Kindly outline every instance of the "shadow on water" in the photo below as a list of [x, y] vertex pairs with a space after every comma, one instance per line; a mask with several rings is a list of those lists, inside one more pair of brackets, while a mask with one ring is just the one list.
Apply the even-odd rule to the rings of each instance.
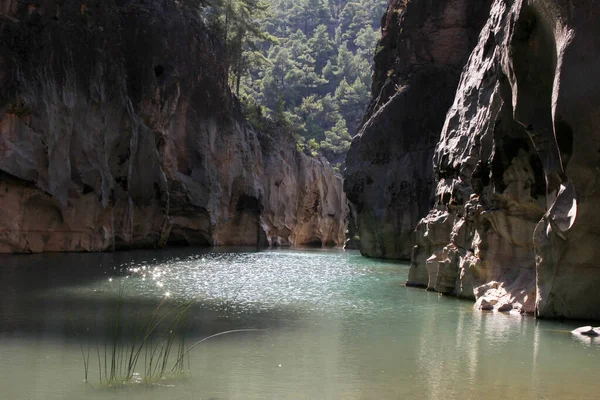
[[267, 251], [253, 247], [177, 247], [159, 250], [134, 250], [105, 253], [52, 253], [17, 255], [0, 255], [0, 289], [4, 294], [6, 291], [37, 292], [42, 289], [48, 289], [73, 285], [79, 285], [83, 283], [123, 274], [128, 266], [134, 264], [161, 264], [176, 260], [212, 253], [238, 252], [242, 251], [253, 252]]
[[[39, 298], [22, 301], [12, 307], [1, 306], [0, 315], [0, 335], [17, 337], [32, 336], [56, 337], [65, 340], [77, 340], [79, 336], [84, 334], [89, 338], [101, 338], [110, 334], [117, 320], [125, 336], [142, 332], [147, 328], [149, 319], [154, 317], [154, 321], [162, 320], [162, 326], [169, 326], [184, 303], [175, 301], [168, 301], [161, 305], [159, 301], [147, 299], [128, 299], [122, 302], [118, 298], [102, 299], [69, 297], [49, 299]], [[245, 309], [232, 315], [228, 315], [222, 304], [212, 301], [199, 301], [191, 305], [187, 314], [185, 328], [186, 335], [193, 337], [209, 336], [223, 331], [249, 328], [265, 330], [277, 329], [283, 326], [283, 320], [287, 324], [294, 319], [294, 314], [288, 310], [278, 309], [259, 310]], [[236, 309], [237, 304], [230, 304], [227, 308]]]
[[108, 253], [59, 253], [0, 256], [0, 335], [7, 337], [42, 336], [76, 341], [83, 332], [88, 338], [103, 337], [116, 320], [120, 318], [125, 335], [143, 331], [152, 315], [158, 319], [164, 316], [166, 325], [182, 304], [190, 304], [186, 326], [186, 335], [197, 337], [212, 335], [223, 331], [248, 328], [263, 329], [276, 329], [282, 326], [284, 320], [288, 323], [294, 319], [294, 312], [289, 308], [270, 307], [265, 309], [240, 304], [234, 300], [221, 300], [199, 297], [192, 300], [123, 293], [113, 290], [94, 289], [94, 283], [123, 278], [129, 274], [128, 269], [131, 265], [152, 267], [180, 261], [193, 260], [208, 254], [221, 254], [229, 252], [258, 252], [256, 248], [177, 248], [157, 251], [148, 250]]

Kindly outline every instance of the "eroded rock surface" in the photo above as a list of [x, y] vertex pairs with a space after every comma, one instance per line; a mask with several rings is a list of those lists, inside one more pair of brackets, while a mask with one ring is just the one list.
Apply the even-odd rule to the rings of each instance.
[[297, 153], [292, 139], [278, 132], [254, 132], [245, 122], [227, 86], [225, 56], [222, 46], [206, 27], [193, 1], [136, 0], [119, 2], [59, 0], [28, 1], [0, 0], [0, 225], [0, 252], [97, 251], [136, 247], [161, 247], [169, 244], [220, 245], [313, 244], [344, 245], [347, 207], [341, 179], [326, 161]]
[[463, 72], [454, 102], [448, 113], [433, 159], [436, 182], [434, 209], [418, 224], [408, 284], [425, 286], [433, 290], [478, 299], [479, 308], [506, 310], [510, 307], [542, 316], [600, 319], [600, 245], [600, 189], [600, 74], [600, 14], [594, 1], [558, 1], [495, 0], [487, 22]]
[[432, 192], [435, 185], [431, 159], [442, 128], [447, 110], [451, 106], [462, 69], [471, 51], [477, 42], [477, 36], [486, 19], [491, 1], [470, 0], [418, 1], [392, 0], [383, 21], [383, 35], [375, 57], [375, 72], [372, 90], [373, 98], [358, 134], [354, 139], [346, 159], [345, 190], [355, 209], [360, 238], [360, 249], [363, 255], [383, 258], [410, 259], [412, 244], [411, 235], [419, 219], [425, 216], [432, 203]]

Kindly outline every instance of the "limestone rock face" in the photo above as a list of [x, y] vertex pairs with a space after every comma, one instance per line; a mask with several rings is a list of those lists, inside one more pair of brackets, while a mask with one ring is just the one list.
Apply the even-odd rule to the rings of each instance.
[[510, 307], [545, 317], [600, 319], [600, 245], [600, 188], [600, 74], [600, 28], [598, 7], [592, 0], [575, 1], [495, 0], [486, 24], [462, 74], [453, 104], [448, 113], [432, 160], [436, 182], [434, 209], [419, 224], [416, 230], [409, 284], [426, 286], [437, 291], [478, 299], [481, 308], [506, 310]]
[[270, 245], [311, 245], [332, 247], [344, 245], [348, 210], [347, 200], [343, 190], [342, 176], [336, 173], [325, 158], [312, 158], [296, 151], [295, 141], [288, 141], [282, 144], [280, 140], [267, 135], [261, 134], [259, 138], [263, 152], [263, 181], [264, 193], [263, 197], [264, 209], [261, 216], [261, 224]]
[[383, 35], [375, 57], [375, 71], [372, 92], [373, 97], [358, 133], [354, 139], [346, 159], [345, 190], [355, 209], [360, 238], [360, 250], [364, 256], [410, 260], [412, 245], [411, 235], [419, 219], [425, 216], [432, 203], [432, 192], [435, 184], [431, 161], [447, 110], [451, 106], [462, 69], [472, 49], [477, 42], [477, 36], [487, 16], [491, 0], [467, 0], [416, 1], [392, 0], [383, 21]]
[[316, 244], [344, 245], [347, 207], [341, 179], [324, 159], [316, 159], [297, 152], [292, 139], [278, 132], [255, 132], [243, 119], [237, 103], [228, 90], [224, 49], [217, 38], [206, 28], [197, 9], [199, 2], [147, 0], [109, 2], [94, 0], [84, 2], [51, 0], [35, 1], [0, 0], [0, 247], [0, 252], [97, 251], [136, 247], [159, 247], [171, 244], [216, 245]]

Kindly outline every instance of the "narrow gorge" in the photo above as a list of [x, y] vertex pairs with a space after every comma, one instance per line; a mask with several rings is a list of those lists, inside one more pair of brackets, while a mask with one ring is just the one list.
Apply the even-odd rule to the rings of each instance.
[[374, 257], [412, 259], [407, 285], [476, 300], [478, 309], [534, 313], [540, 317], [600, 319], [600, 298], [596, 289], [600, 283], [598, 223], [600, 215], [597, 209], [600, 150], [599, 144], [600, 100], [599, 12], [592, 1], [566, 1], [506, 0], [484, 1], [453, 0], [441, 1], [391, 1], [389, 5], [377, 58], [372, 102], [348, 154], [345, 187], [358, 221], [362, 254]]
[[156, 248], [173, 245], [304, 245], [344, 246], [347, 208], [341, 177], [323, 157], [310, 157], [297, 150], [294, 139], [274, 125], [264, 131], [253, 130], [243, 117], [238, 101], [230, 92], [225, 48], [197, 10], [197, 3], [155, 0], [131, 1], [31, 1], [1, 0], [0, 9], [0, 253], [20, 253], [55, 251], [101, 251], [135, 248]]
[[[600, 213], [595, 212], [600, 158], [597, 127], [600, 96], [597, 13], [591, 1], [496, 0], [390, 1], [382, 23], [382, 37], [376, 47], [371, 101], [346, 156], [344, 181], [328, 161], [273, 119], [257, 129], [247, 122], [241, 101], [231, 93], [227, 50], [194, 1], [29, 1], [3, 0], [0, 9], [0, 253], [89, 252], [182, 245], [207, 246], [223, 245], [344, 247], [349, 219], [356, 224], [363, 256], [411, 261], [407, 285], [472, 299], [481, 310], [518, 311], [544, 317], [600, 319], [600, 297], [595, 292], [600, 276], [596, 261]], [[335, 127], [345, 130], [344, 114], [337, 110]]]
[[594, 399], [600, 392], [600, 263], [600, 12], [593, 0], [0, 0], [0, 398], [10, 399], [63, 400], [266, 399]]

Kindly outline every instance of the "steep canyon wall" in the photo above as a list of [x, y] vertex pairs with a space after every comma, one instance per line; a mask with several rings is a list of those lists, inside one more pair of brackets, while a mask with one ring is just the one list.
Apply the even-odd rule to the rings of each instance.
[[280, 132], [256, 132], [246, 123], [228, 87], [225, 51], [217, 37], [207, 28], [197, 1], [138, 0], [96, 1], [54, 0], [30, 1], [0, 0], [0, 229], [0, 252], [99, 251], [138, 247], [160, 247], [172, 244], [209, 245], [287, 245], [318, 244], [343, 246], [345, 238], [347, 207], [341, 179], [323, 158], [312, 158], [296, 151], [294, 140]]
[[[414, 229], [395, 223], [395, 240], [403, 239], [402, 247], [414, 246], [408, 284], [476, 300], [478, 309], [518, 310], [544, 317], [558, 317], [600, 319], [600, 269], [598, 262], [600, 255], [600, 219], [598, 182], [600, 178], [600, 31], [600, 14], [593, 1], [494, 0], [479, 35], [478, 42], [469, 57], [440, 130], [441, 134], [430, 161], [435, 181], [432, 210], [417, 225], [411, 241], [407, 234]], [[366, 212], [386, 216], [386, 204], [378, 208], [356, 195], [351, 173], [347, 185], [349, 197], [358, 208], [367, 208]], [[394, 170], [371, 176], [375, 187], [389, 184], [390, 176], [409, 173], [414, 164], [393, 166]], [[421, 129], [405, 130], [401, 120], [385, 127], [386, 134], [403, 136], [407, 140], [424, 135]], [[360, 165], [359, 157], [374, 159], [362, 148], [366, 129], [352, 146], [361, 156], [348, 157], [347, 164]], [[412, 8], [427, 8], [430, 2], [410, 1], [404, 13], [407, 19]], [[432, 114], [424, 107], [410, 118], [427, 119]], [[394, 154], [397, 159], [410, 156], [410, 151], [401, 149]], [[380, 235], [387, 233], [384, 229], [364, 228]], [[401, 199], [390, 210], [409, 202]], [[369, 249], [371, 240], [368, 235], [365, 246]], [[405, 112], [397, 106], [395, 115]], [[439, 38], [430, 35], [430, 40], [440, 42]], [[448, 5], [453, 1], [435, 2]]]
[[488, 14], [489, 2], [477, 0], [424, 1], [406, 2], [402, 0], [391, 2], [383, 21], [383, 37], [377, 48], [372, 93], [373, 98], [357, 135], [354, 139], [346, 159], [345, 190], [355, 209], [360, 238], [360, 250], [365, 256], [409, 260], [412, 248], [411, 237], [415, 225], [427, 212], [431, 204], [434, 183], [431, 159], [448, 109], [452, 103], [462, 69], [477, 40], [477, 36]]

